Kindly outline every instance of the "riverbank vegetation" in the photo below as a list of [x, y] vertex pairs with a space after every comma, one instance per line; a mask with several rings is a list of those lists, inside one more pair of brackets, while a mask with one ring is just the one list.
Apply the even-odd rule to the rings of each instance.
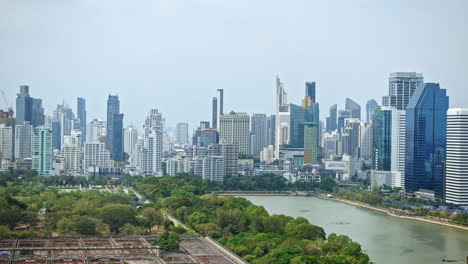
[[193, 177], [176, 176], [178, 177], [152, 177], [127, 179], [141, 194], [154, 201], [157, 209], [167, 210], [180, 220], [201, 234], [211, 236], [240, 256], [252, 263], [330, 263], [369, 263], [369, 258], [361, 249], [360, 245], [347, 237], [331, 234], [327, 237], [322, 228], [311, 224], [304, 218], [294, 218], [283, 215], [271, 215], [261, 206], [257, 206], [243, 198], [219, 196], [208, 193], [220, 187]]
[[[400, 215], [415, 216], [422, 217], [430, 219], [439, 220], [455, 224], [464, 225], [468, 225], [468, 214], [450, 209], [454, 206], [445, 205], [443, 202], [423, 201], [403, 197], [397, 192], [391, 193], [382, 191], [378, 189], [371, 191], [367, 191], [354, 188], [349, 188], [345, 189], [336, 189], [333, 195], [339, 198], [349, 200], [387, 209], [388, 209], [393, 213]], [[435, 210], [440, 207], [444, 208], [445, 210]]]

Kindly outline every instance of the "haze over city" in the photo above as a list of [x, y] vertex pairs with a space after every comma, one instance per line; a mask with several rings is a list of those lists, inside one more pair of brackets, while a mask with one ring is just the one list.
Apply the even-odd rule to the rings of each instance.
[[74, 108], [76, 97], [84, 97], [87, 101], [88, 117], [105, 119], [107, 94], [119, 94], [125, 124], [141, 126], [149, 109], [158, 108], [164, 115], [168, 127], [174, 127], [177, 122], [189, 122], [191, 131], [202, 120], [211, 120], [211, 99], [221, 87], [225, 92], [225, 111], [235, 110], [250, 113], [274, 113], [275, 87], [275, 74], [280, 76], [288, 92], [289, 101], [300, 101], [304, 93], [304, 81], [317, 82], [317, 99], [321, 106], [321, 120], [327, 115], [327, 109], [336, 102], [343, 108], [345, 98], [349, 97], [364, 106], [367, 100], [373, 98], [380, 104], [382, 95], [387, 93], [389, 73], [397, 71], [423, 72], [426, 82], [439, 82], [451, 98], [450, 107], [463, 106], [467, 98], [468, 58], [468, 2], [463, 0], [445, 1], [252, 1], [245, 0], [237, 1], [122, 1], [110, 0], [54, 1], [0, 0], [0, 86], [12, 104], [20, 85], [29, 85], [33, 96], [41, 98], [46, 112], [51, 113], [56, 106], [64, 101]]

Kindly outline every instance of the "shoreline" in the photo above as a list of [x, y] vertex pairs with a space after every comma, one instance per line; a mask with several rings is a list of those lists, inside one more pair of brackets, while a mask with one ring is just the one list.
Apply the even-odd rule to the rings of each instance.
[[464, 230], [468, 231], [468, 226], [458, 225], [460, 224], [454, 224], [442, 221], [433, 220], [418, 216], [411, 216], [399, 215], [394, 213], [390, 210], [385, 208], [378, 207], [357, 202], [349, 200], [338, 198], [333, 198], [331, 199], [322, 197], [318, 197], [318, 198], [326, 200], [342, 202], [343, 203], [356, 206], [373, 210], [385, 213], [390, 216], [404, 219], [421, 221], [429, 223], [441, 225], [445, 226]]
[[222, 192], [212, 192], [215, 194], [219, 196], [299, 196], [304, 197], [311, 196], [309, 192], [298, 192], [278, 191], [228, 191], [224, 191]]

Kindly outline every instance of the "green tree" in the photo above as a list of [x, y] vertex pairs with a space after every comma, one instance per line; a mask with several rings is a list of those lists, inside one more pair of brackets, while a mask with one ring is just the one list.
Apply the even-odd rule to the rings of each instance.
[[179, 236], [177, 233], [171, 232], [163, 232], [158, 238], [155, 242], [155, 245], [159, 246], [162, 251], [171, 252], [178, 251], [180, 248], [180, 241]]
[[101, 220], [105, 223], [109, 225], [110, 229], [114, 234], [118, 233], [120, 228], [128, 223], [133, 224], [135, 221], [136, 212], [134, 208], [128, 205], [116, 204], [109, 204], [104, 206], [104, 207], [100, 209], [100, 213], [98, 215]]
[[327, 192], [332, 192], [333, 190], [336, 186], [336, 184], [333, 178], [326, 178], [321, 181], [320, 180], [319, 188], [324, 191]]
[[10, 209], [5, 209], [1, 211], [0, 212], [0, 225], [5, 225], [9, 227], [12, 231], [17, 224], [22, 218], [22, 213], [20, 209], [14, 208], [8, 208]]
[[148, 207], [144, 209], [143, 210], [141, 214], [141, 215], [143, 219], [144, 226], [149, 230], [154, 226], [163, 224], [164, 220], [164, 216], [161, 211], [157, 210], [153, 208]]
[[80, 216], [73, 221], [72, 226], [72, 230], [76, 232], [77, 234], [82, 235], [94, 235], [98, 234], [97, 229], [96, 231], [97, 225], [97, 219], [91, 218], [93, 217], [84, 216]]

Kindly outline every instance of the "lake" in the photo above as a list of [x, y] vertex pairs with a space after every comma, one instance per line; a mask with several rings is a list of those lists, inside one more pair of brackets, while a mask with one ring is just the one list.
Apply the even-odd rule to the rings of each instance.
[[283, 214], [295, 217], [302, 216], [314, 224], [324, 228], [327, 234], [333, 233], [347, 235], [354, 241], [359, 242], [374, 263], [381, 264], [407, 263], [419, 264], [444, 263], [443, 260], [457, 261], [455, 263], [466, 263], [466, 256], [468, 256], [468, 231], [420, 221], [399, 218], [390, 216], [385, 213], [346, 204], [340, 202], [321, 199], [313, 197], [279, 196], [242, 196], [255, 204], [264, 206], [270, 214]]

